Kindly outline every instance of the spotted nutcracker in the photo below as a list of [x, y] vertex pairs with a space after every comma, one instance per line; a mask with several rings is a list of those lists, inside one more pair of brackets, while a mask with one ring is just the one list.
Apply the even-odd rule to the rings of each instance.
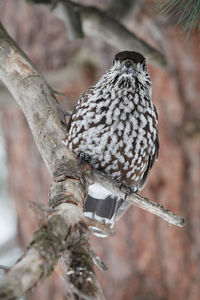
[[[110, 176], [120, 184], [125, 186], [134, 192], [140, 191], [143, 187], [156, 158], [158, 157], [159, 146], [158, 133], [158, 118], [155, 106], [152, 102], [152, 94], [151, 81], [147, 71], [145, 59], [141, 54], [131, 51], [124, 51], [117, 54], [110, 69], [104, 74], [96, 84], [83, 93], [74, 109], [68, 124], [68, 135], [66, 141], [66, 146], [78, 155], [84, 155], [84, 158], [96, 169], [101, 171]], [[130, 205], [129, 202], [114, 195], [108, 190], [96, 183], [89, 187], [88, 196], [85, 205], [84, 212], [86, 216], [98, 220], [103, 220], [113, 226], [114, 220], [119, 218]], [[96, 227], [96, 235], [104, 236]]]

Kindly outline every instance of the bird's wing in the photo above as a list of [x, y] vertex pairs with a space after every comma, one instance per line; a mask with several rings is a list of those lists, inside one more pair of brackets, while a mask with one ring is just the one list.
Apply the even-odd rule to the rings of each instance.
[[[152, 152], [149, 156], [148, 164], [145, 172], [138, 185], [138, 190], [141, 190], [143, 187], [147, 179], [147, 177], [155, 161], [156, 158], [157, 160], [159, 153], [159, 144], [158, 131], [157, 129], [156, 137], [154, 143], [154, 147]], [[158, 124], [158, 116], [157, 111], [155, 106], [154, 105], [154, 109], [156, 116], [156, 127]]]
[[159, 143], [158, 134], [155, 141], [155, 146], [154, 150], [155, 149], [154, 153], [149, 156], [148, 164], [145, 172], [143, 176], [139, 182], [138, 186], [138, 190], [141, 190], [143, 187], [147, 179], [147, 177], [154, 163], [156, 158], [158, 157], [159, 153]]
[[73, 119], [73, 118], [76, 114], [78, 109], [79, 109], [79, 107], [82, 103], [87, 102], [89, 97], [93, 95], [94, 87], [90, 87], [89, 89], [82, 94], [73, 110], [68, 123], [67, 125], [67, 129], [69, 133], [71, 126]]

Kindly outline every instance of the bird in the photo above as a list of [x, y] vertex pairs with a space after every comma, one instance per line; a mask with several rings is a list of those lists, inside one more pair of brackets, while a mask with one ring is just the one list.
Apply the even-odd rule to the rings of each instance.
[[[82, 94], [72, 112], [68, 125], [68, 133], [64, 144], [78, 156], [82, 158], [90, 164], [95, 169], [100, 171], [109, 176], [121, 187], [126, 187], [127, 191], [137, 193], [141, 191], [144, 186], [150, 171], [155, 161], [158, 157], [159, 149], [158, 126], [158, 116], [156, 108], [152, 101], [152, 84], [147, 70], [146, 61], [143, 55], [134, 51], [123, 51], [116, 54], [111, 66], [94, 86], [90, 87], [87, 91]], [[130, 204], [126, 198], [122, 199], [111, 191], [96, 182], [89, 186], [87, 198], [85, 202], [84, 215], [89, 218], [98, 221], [102, 221], [107, 224], [112, 228], [116, 220], [120, 218], [128, 208]], [[102, 230], [97, 227], [93, 226], [93, 232], [98, 236], [103, 237], [107, 236]]]

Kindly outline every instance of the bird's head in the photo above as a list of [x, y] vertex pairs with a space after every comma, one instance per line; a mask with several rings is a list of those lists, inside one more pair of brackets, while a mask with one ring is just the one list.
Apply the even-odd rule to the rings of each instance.
[[132, 51], [124, 51], [116, 54], [111, 69], [110, 69], [114, 76], [116, 76], [120, 80], [124, 79], [131, 80], [137, 77], [137, 78], [141, 83], [145, 83], [146, 81], [150, 81], [149, 75], [148, 75], [147, 71], [146, 62], [144, 57], [142, 54]]
[[146, 62], [144, 57], [142, 54], [132, 51], [124, 51], [116, 54], [113, 63], [113, 67], [122, 74], [126, 74], [137, 75], [137, 73], [145, 72], [147, 71], [146, 66]]

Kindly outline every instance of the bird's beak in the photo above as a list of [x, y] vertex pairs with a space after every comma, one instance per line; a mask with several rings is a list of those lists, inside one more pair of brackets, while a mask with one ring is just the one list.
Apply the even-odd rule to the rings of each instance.
[[133, 63], [129, 60], [126, 60], [121, 67], [120, 71], [121, 75], [122, 73], [124, 74], [131, 75], [135, 76], [137, 72], [135, 67]]

